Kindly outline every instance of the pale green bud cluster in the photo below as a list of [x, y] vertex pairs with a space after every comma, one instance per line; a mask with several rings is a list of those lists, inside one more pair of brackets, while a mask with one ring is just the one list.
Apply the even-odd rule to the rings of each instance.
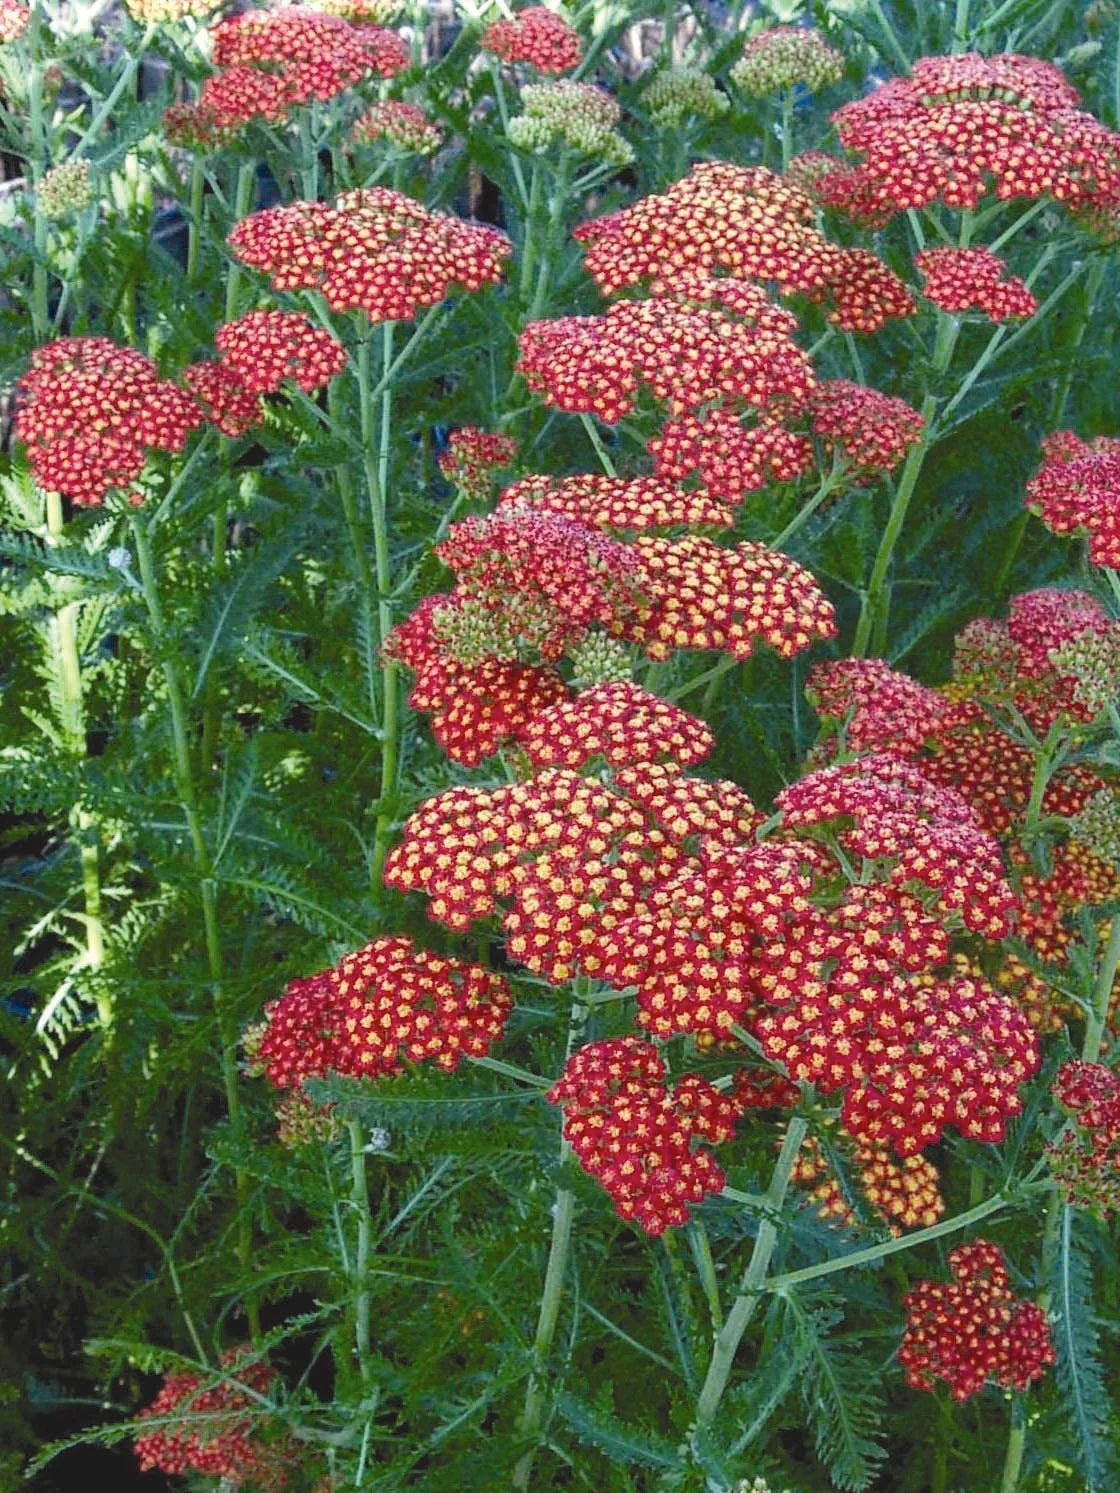
[[564, 79], [525, 86], [520, 93], [523, 113], [510, 121], [508, 131], [509, 140], [518, 148], [531, 153], [542, 152], [557, 142], [584, 156], [599, 156], [609, 165], [624, 166], [634, 159], [633, 149], [615, 129], [621, 112], [616, 100], [600, 88]]
[[574, 668], [573, 683], [581, 691], [598, 685], [632, 680], [629, 649], [618, 640], [602, 632], [589, 632], [570, 654]]
[[813, 92], [838, 81], [843, 74], [845, 63], [844, 55], [828, 45], [817, 32], [807, 29], [783, 26], [764, 31], [749, 40], [740, 59], [730, 70], [730, 80], [745, 92], [759, 97], [799, 85]]
[[494, 608], [474, 599], [464, 599], [453, 606], [441, 608], [434, 616], [433, 628], [448, 656], [458, 663], [468, 666], [476, 665], [488, 659], [509, 662], [518, 660], [521, 641], [520, 627], [511, 612]]
[[1120, 796], [1111, 790], [1105, 788], [1093, 796], [1071, 821], [1070, 833], [1072, 837], [1107, 862], [1120, 866]]
[[63, 162], [47, 171], [38, 184], [36, 194], [39, 209], [46, 218], [56, 220], [82, 211], [95, 201], [89, 163], [84, 159], [78, 158]]
[[1095, 718], [1111, 704], [1116, 704], [1120, 694], [1120, 639], [1113, 633], [1102, 633], [1086, 630], [1049, 651], [1049, 658], [1058, 673], [1074, 679], [1073, 698]]
[[658, 128], [676, 128], [687, 118], [715, 119], [728, 111], [729, 99], [721, 92], [708, 74], [698, 69], [681, 67], [663, 70], [654, 75], [644, 91], [643, 99], [652, 121]]
[[218, 7], [220, 0], [125, 0], [125, 7], [133, 18], [144, 23], [161, 24], [176, 23], [188, 17], [202, 18]]
[[761, 1476], [757, 1476], [752, 1480], [743, 1480], [734, 1488], [734, 1493], [777, 1493], [777, 1490], [773, 1490], [767, 1480]]

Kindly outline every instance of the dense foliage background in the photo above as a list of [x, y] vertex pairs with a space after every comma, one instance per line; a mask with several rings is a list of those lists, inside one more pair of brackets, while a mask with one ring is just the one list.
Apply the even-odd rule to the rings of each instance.
[[[1108, 1490], [1116, 1486], [1120, 1311], [1115, 1224], [1120, 1100], [1053, 1095], [1064, 1063], [1115, 1064], [1112, 988], [1120, 953], [1118, 460], [1111, 446], [1041, 445], [1055, 431], [1114, 438], [1120, 130], [1120, 8], [1106, 0], [831, 0], [815, 4], [572, 4], [525, 56], [504, 4], [291, 6], [279, 41], [179, 0], [112, 5], [2, 1], [1, 383], [7, 392], [0, 493], [1, 1056], [0, 1488], [132, 1475], [134, 1437], [163, 1472], [198, 1487], [421, 1488]], [[422, 844], [414, 814], [441, 792], [526, 793], [528, 835], [562, 836], [572, 800], [530, 798], [562, 720], [527, 747], [529, 708], [628, 679], [695, 718], [619, 715], [616, 746], [571, 763], [604, 796], [674, 760], [705, 781], [679, 855], [699, 868], [704, 834], [832, 858], [811, 893], [829, 918], [853, 888], [908, 887], [907, 918], [942, 950], [929, 981], [976, 980], [1001, 1003], [985, 1061], [996, 1072], [1016, 1045], [1034, 1054], [985, 1138], [952, 1064], [937, 1079], [951, 1118], [904, 1164], [840, 1110], [847, 1088], [780, 1059], [756, 1005], [704, 1015], [686, 972], [678, 1024], [659, 1031], [630, 981], [524, 958], [497, 917], [448, 927], [392, 846]], [[680, 1204], [681, 1137], [665, 1192], [636, 1223], [574, 1154], [552, 1086], [578, 1049], [636, 1033], [715, 1105], [742, 1100], [715, 1152], [720, 1176]], [[316, 1056], [327, 1018], [265, 1003], [340, 998], [307, 980], [373, 940], [394, 937], [472, 966], [487, 996], [462, 1002], [464, 1044], [379, 1048], [364, 1071]], [[874, 152], [845, 140], [831, 116], [933, 57], [1022, 53], [1060, 67], [1081, 100], [976, 74], [911, 86], [908, 109], [965, 109], [939, 147], [955, 165], [924, 203], [903, 202], [921, 151], [876, 180], [842, 174]], [[898, 1360], [909, 1291], [950, 1278], [949, 1251], [982, 1237], [1001, 1249], [1009, 1285], [957, 1367], [1039, 1313], [1043, 1343], [954, 1398], [952, 1372], [912, 1388]], [[894, 845], [851, 851], [851, 802], [796, 820], [805, 775], [886, 751], [966, 797], [905, 822]], [[596, 473], [626, 519], [593, 519], [586, 488], [564, 489], [568, 517], [503, 536], [483, 520], [514, 479]], [[996, 250], [1019, 302], [958, 305], [913, 263], [919, 250]], [[359, 988], [414, 1039], [414, 991], [463, 977], [369, 959]], [[261, 212], [378, 189], [320, 221], [332, 256]], [[652, 524], [646, 558], [694, 533], [704, 561], [655, 583], [632, 568]], [[586, 224], [668, 192], [617, 259]], [[932, 881], [899, 858], [945, 814], [961, 815]], [[609, 347], [602, 317], [638, 301], [673, 309]], [[1023, 155], [988, 139], [1002, 106], [1021, 114]], [[455, 586], [469, 606], [432, 631], [430, 601]], [[508, 986], [509, 1016], [472, 1049], [480, 1003], [494, 1017]], [[710, 161], [775, 173], [719, 179], [688, 173]], [[830, 425], [812, 385], [845, 380]], [[774, 193], [759, 220], [727, 204]], [[861, 403], [857, 384], [908, 406]], [[564, 94], [561, 73], [604, 92]], [[571, 317], [600, 318], [585, 346]], [[973, 168], [978, 200], [953, 200]]]

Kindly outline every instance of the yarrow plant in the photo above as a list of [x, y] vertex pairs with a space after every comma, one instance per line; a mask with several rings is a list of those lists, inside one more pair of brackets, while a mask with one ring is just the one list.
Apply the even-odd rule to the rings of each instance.
[[0, 1486], [48, 1467], [61, 1402], [114, 1467], [225, 1490], [660, 1488], [726, 1493], [891, 1486], [1027, 1493], [1115, 1487], [1119, 1381], [1113, 1315], [1120, 1109], [1120, 508], [1111, 330], [1120, 181], [1110, 8], [1023, 0], [851, 5], [724, 7], [407, 6], [371, 0], [224, 9], [191, 0], [138, 0], [121, 11], [1, 7], [8, 442], [0, 455], [5, 960], [0, 968], [4, 1187]]

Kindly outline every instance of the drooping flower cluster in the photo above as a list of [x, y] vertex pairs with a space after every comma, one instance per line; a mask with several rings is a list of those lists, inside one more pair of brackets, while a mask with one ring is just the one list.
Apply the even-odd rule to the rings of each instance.
[[419, 309], [439, 303], [456, 287], [472, 292], [501, 280], [510, 242], [501, 232], [431, 211], [402, 192], [377, 187], [345, 193], [335, 203], [303, 202], [262, 210], [241, 221], [230, 234], [230, 246], [241, 261], [265, 274], [276, 290], [317, 290], [334, 311], [364, 310], [372, 321], [412, 320]]
[[26, 446], [28, 461], [41, 488], [63, 494], [82, 506], [99, 506], [110, 489], [126, 487], [142, 472], [148, 449], [181, 453], [188, 433], [203, 421], [203, 413], [193, 399], [175, 384], [160, 378], [155, 364], [144, 355], [103, 338], [65, 338], [37, 348], [19, 385], [19, 405], [14, 426], [15, 437]]
[[725, 274], [737, 280], [776, 285], [782, 294], [799, 294], [832, 304], [830, 316], [841, 329], [874, 331], [891, 318], [911, 315], [915, 305], [904, 283], [877, 258], [864, 249], [844, 249], [830, 242], [815, 226], [816, 209], [810, 197], [797, 185], [760, 167], [743, 167], [721, 162], [703, 162], [661, 194], [646, 197], [620, 211], [581, 225], [574, 235], [585, 247], [586, 267], [605, 295], [648, 282], [666, 292], [701, 275]]
[[666, 1065], [652, 1046], [632, 1037], [589, 1044], [574, 1053], [546, 1098], [564, 1109], [564, 1136], [586, 1171], [597, 1178], [613, 1199], [618, 1217], [634, 1221], [654, 1236], [688, 1221], [689, 1206], [721, 1191], [726, 1177], [710, 1153], [695, 1143], [725, 1141], [733, 1135], [736, 1116], [734, 1104], [698, 1075], [686, 1074], [670, 1087]]
[[299, 1087], [309, 1078], [332, 1074], [378, 1078], [401, 1073], [404, 1063], [430, 1062], [447, 1071], [454, 1071], [464, 1056], [484, 1056], [502, 1033], [512, 1003], [506, 980], [488, 970], [418, 948], [407, 937], [380, 937], [327, 970], [292, 982], [281, 997], [265, 1005], [267, 1027], [256, 1047], [256, 1064], [277, 1089]]
[[562, 17], [542, 4], [526, 8], [513, 17], [492, 22], [483, 33], [481, 44], [483, 48], [509, 63], [528, 63], [544, 74], [557, 74], [569, 71], [578, 65], [582, 57], [582, 46], [579, 33]]
[[[940, 1192], [938, 1170], [927, 1158], [917, 1155], [898, 1158], [886, 1147], [861, 1142], [850, 1148], [849, 1162], [860, 1194], [874, 1214], [881, 1218], [896, 1238], [908, 1229], [932, 1226], [943, 1216], [946, 1207]], [[792, 1171], [792, 1180], [810, 1188], [809, 1195], [822, 1217], [854, 1227], [858, 1215], [833, 1171], [820, 1141], [811, 1135], [803, 1144]]]
[[[839, 109], [832, 118], [843, 147], [863, 157], [858, 167], [843, 166], [845, 183], [862, 215], [882, 218], [939, 200], [951, 207], [972, 209], [992, 190], [1000, 199], [1051, 196], [1075, 210], [1114, 199], [1120, 189], [1120, 141], [1100, 123], [1078, 108], [1078, 94], [1055, 66], [1035, 58], [1008, 53], [989, 57], [968, 53], [951, 56], [918, 58], [909, 77], [896, 79]], [[830, 179], [825, 175], [816, 189], [827, 193]], [[839, 205], [843, 191], [833, 195]]]
[[1037, 300], [1024, 281], [1016, 276], [1006, 276], [1007, 263], [986, 248], [939, 247], [920, 251], [913, 260], [923, 279], [925, 297], [943, 310], [956, 313], [977, 309], [983, 312], [994, 322], [1032, 316], [1038, 309]]
[[889, 472], [903, 460], [911, 446], [921, 438], [924, 423], [921, 415], [903, 400], [847, 380], [828, 380], [818, 384], [810, 396], [811, 428], [829, 454], [839, 452], [849, 467], [857, 473]]
[[1088, 534], [1090, 558], [1094, 564], [1120, 568], [1120, 438], [1099, 437], [1086, 442], [1067, 430], [1048, 435], [1043, 444], [1043, 463], [1027, 485], [1026, 503], [1055, 534], [1066, 534], [1082, 531]]
[[884, 754], [874, 754], [843, 765], [817, 770], [781, 791], [776, 801], [788, 826], [801, 828], [837, 822], [838, 839], [848, 852], [874, 862], [887, 862], [886, 879], [900, 888], [913, 881], [936, 892], [943, 911], [957, 913], [967, 928], [990, 939], [1007, 936], [1015, 897], [1005, 879], [998, 844], [978, 823], [966, 801], [951, 789], [937, 786], [905, 760]]
[[933, 1390], [935, 1378], [947, 1381], [953, 1400], [964, 1401], [990, 1381], [1006, 1389], [1024, 1390], [1055, 1362], [1049, 1325], [1041, 1307], [1012, 1293], [1006, 1263], [999, 1247], [982, 1239], [954, 1248], [948, 1256], [953, 1282], [922, 1281], [904, 1298], [908, 1319], [898, 1356], [911, 1388]]
[[763, 95], [798, 86], [814, 93], [839, 80], [843, 75], [845, 63], [844, 55], [827, 44], [817, 31], [791, 26], [780, 26], [764, 30], [748, 40], [741, 56], [731, 68], [729, 76], [736, 86], [753, 95]]
[[398, 100], [383, 100], [371, 106], [361, 114], [352, 126], [350, 138], [355, 142], [368, 143], [383, 140], [400, 151], [426, 156], [434, 154], [442, 143], [442, 133], [419, 106]]
[[484, 431], [478, 427], [466, 426], [452, 432], [438, 460], [440, 471], [471, 501], [482, 500], [491, 494], [495, 480], [495, 472], [512, 464], [517, 452], [517, 443], [512, 437]]
[[1089, 1209], [1104, 1219], [1120, 1209], [1120, 1080], [1111, 1070], [1096, 1062], [1070, 1062], [1060, 1068], [1051, 1091], [1071, 1123], [1045, 1153], [1051, 1170], [1072, 1206]]
[[652, 694], [630, 681], [599, 684], [540, 712], [518, 732], [519, 741], [535, 767], [562, 767], [576, 769], [600, 759], [613, 768], [648, 762], [668, 762], [686, 766], [702, 761], [711, 752], [715, 739], [707, 726], [679, 707]]
[[48, 219], [58, 220], [85, 210], [95, 199], [89, 162], [85, 158], [75, 157], [60, 163], [48, 170], [36, 185], [37, 206]]
[[517, 148], [536, 154], [558, 143], [580, 155], [597, 156], [619, 167], [633, 160], [634, 150], [615, 128], [621, 116], [620, 106], [612, 95], [597, 86], [562, 79], [557, 81], [527, 85], [521, 91], [520, 99], [523, 112], [509, 121], [508, 138]]
[[943, 695], [892, 669], [882, 659], [850, 658], [814, 664], [806, 685], [806, 695], [821, 717], [843, 724], [845, 744], [852, 752], [885, 751], [907, 755], [917, 752], [928, 738], [934, 735], [952, 708]]
[[167, 1421], [135, 1436], [134, 1449], [141, 1471], [156, 1469], [173, 1477], [191, 1473], [219, 1479], [236, 1488], [247, 1482], [279, 1489], [287, 1482], [285, 1462], [292, 1452], [281, 1434], [266, 1441], [260, 1433], [270, 1420], [252, 1394], [266, 1395], [278, 1379], [275, 1370], [264, 1361], [251, 1357], [247, 1349], [225, 1351], [221, 1361], [227, 1376], [212, 1383], [203, 1374], [181, 1371], [167, 1374], [154, 1402], [139, 1412], [139, 1420]]
[[642, 94], [642, 101], [655, 128], [677, 129], [687, 120], [695, 118], [714, 119], [726, 113], [730, 106], [727, 96], [721, 92], [709, 74], [699, 69], [686, 67], [664, 68], [653, 75]]

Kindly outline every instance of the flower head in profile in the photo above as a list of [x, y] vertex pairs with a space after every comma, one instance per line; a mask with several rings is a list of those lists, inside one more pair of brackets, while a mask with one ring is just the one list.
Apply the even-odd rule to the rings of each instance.
[[601, 684], [580, 692], [575, 698], [562, 700], [530, 719], [517, 736], [534, 767], [562, 767], [578, 769], [597, 759], [614, 768], [649, 762], [668, 762], [686, 766], [702, 761], [714, 747], [714, 737], [706, 725], [680, 708], [628, 680]]
[[853, 473], [867, 476], [893, 470], [905, 457], [910, 448], [921, 438], [924, 422], [920, 414], [903, 400], [850, 381], [841, 379], [821, 382], [813, 391], [809, 400], [813, 433], [820, 439], [827, 453], [839, 453]]
[[1068, 534], [1081, 531], [1088, 535], [1090, 559], [1094, 564], [1120, 568], [1120, 438], [1100, 437], [1086, 442], [1067, 430], [1049, 435], [1043, 443], [1043, 463], [1027, 485], [1026, 503], [1055, 534]]
[[582, 59], [582, 45], [579, 34], [561, 15], [543, 5], [533, 5], [511, 17], [494, 21], [484, 31], [481, 42], [482, 48], [509, 63], [527, 63], [543, 74], [557, 74], [567, 72], [576, 67]]
[[496, 472], [511, 465], [517, 454], [517, 444], [514, 438], [499, 433], [487, 432], [475, 426], [465, 426], [451, 432], [445, 449], [438, 458], [439, 470], [470, 500], [479, 501], [490, 496], [494, 488]]
[[907, 1322], [898, 1356], [911, 1388], [933, 1390], [935, 1378], [947, 1381], [953, 1400], [965, 1401], [990, 1381], [1006, 1389], [1025, 1390], [1056, 1361], [1046, 1314], [1034, 1302], [1013, 1295], [1005, 1258], [997, 1245], [980, 1239], [949, 1252], [952, 1282], [922, 1281], [905, 1297]]
[[920, 750], [926, 739], [934, 735], [950, 711], [950, 702], [942, 695], [890, 667], [885, 661], [871, 658], [850, 658], [815, 664], [810, 672], [805, 693], [820, 717], [843, 725], [845, 745], [854, 752], [884, 752], [908, 756]]
[[509, 140], [518, 148], [530, 152], [540, 152], [556, 144], [583, 156], [597, 156], [618, 167], [628, 164], [634, 157], [633, 149], [614, 128], [621, 116], [621, 107], [612, 95], [597, 86], [561, 79], [556, 81], [527, 85], [521, 91], [522, 113], [511, 120], [508, 129]]
[[420, 309], [440, 303], [457, 287], [469, 292], [500, 281], [512, 245], [499, 231], [429, 210], [405, 193], [376, 187], [344, 193], [334, 204], [304, 201], [258, 211], [237, 224], [228, 243], [239, 260], [266, 275], [275, 290], [318, 290], [333, 311], [363, 310], [372, 321], [411, 321]]
[[730, 80], [745, 92], [756, 95], [763, 95], [798, 87], [814, 92], [840, 80], [845, 70], [844, 55], [827, 44], [817, 31], [793, 26], [777, 26], [760, 32], [748, 40], [740, 57], [729, 71]]
[[350, 137], [354, 142], [369, 143], [382, 140], [401, 151], [427, 156], [434, 154], [442, 143], [442, 133], [419, 106], [398, 100], [384, 100], [372, 105], [360, 115], [351, 128]]
[[497, 509], [527, 508], [556, 514], [587, 526], [622, 533], [674, 528], [728, 527], [734, 520], [728, 507], [703, 490], [689, 489], [652, 477], [614, 477], [599, 473], [581, 473], [561, 478], [534, 473], [503, 488]]
[[696, 1074], [685, 1075], [669, 1086], [666, 1065], [653, 1046], [632, 1037], [589, 1044], [571, 1055], [562, 1074], [546, 1095], [549, 1102], [564, 1107], [564, 1136], [586, 1172], [597, 1178], [613, 1199], [618, 1217], [633, 1221], [654, 1237], [689, 1220], [689, 1206], [723, 1190], [725, 1175], [701, 1142], [718, 1143], [732, 1137], [737, 1112], [734, 1103]]
[[68, 496], [79, 506], [100, 506], [109, 490], [126, 487], [142, 473], [149, 449], [181, 453], [188, 433], [204, 420], [203, 412], [191, 396], [172, 382], [160, 378], [155, 364], [143, 354], [99, 337], [62, 339], [35, 349], [19, 387], [19, 405], [14, 426], [15, 438], [25, 445], [33, 473], [41, 488]]
[[981, 311], [993, 322], [1029, 317], [1037, 311], [1039, 303], [1021, 278], [1006, 275], [1007, 263], [985, 248], [942, 247], [923, 250], [915, 256], [914, 262], [923, 278], [925, 297], [942, 310], [954, 313], [966, 312], [973, 309]]

